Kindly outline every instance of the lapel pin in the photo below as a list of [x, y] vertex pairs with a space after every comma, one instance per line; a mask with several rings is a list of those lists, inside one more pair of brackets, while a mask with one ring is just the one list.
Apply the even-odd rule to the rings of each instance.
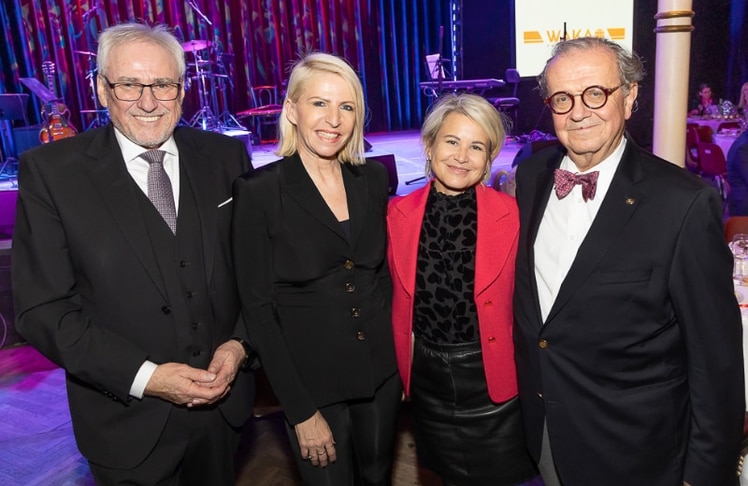
[[636, 202], [634, 198], [629, 197], [625, 199], [625, 204], [630, 205], [632, 205]]

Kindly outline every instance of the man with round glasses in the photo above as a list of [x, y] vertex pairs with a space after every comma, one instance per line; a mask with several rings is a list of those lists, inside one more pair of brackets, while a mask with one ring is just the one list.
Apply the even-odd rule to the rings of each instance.
[[245, 345], [246, 332], [240, 318], [229, 240], [233, 180], [250, 165], [246, 146], [230, 137], [176, 125], [181, 118], [185, 64], [181, 43], [165, 27], [131, 23], [109, 27], [98, 37], [98, 97], [110, 114], [111, 124], [25, 152], [20, 159], [18, 209], [13, 245], [13, 287], [18, 330], [45, 355], [66, 370], [68, 396], [76, 442], [98, 484], [234, 485], [234, 456], [238, 445], [240, 428], [251, 412], [254, 392], [252, 373], [245, 368], [252, 351]]
[[639, 148], [625, 133], [625, 123], [634, 110], [643, 68], [639, 57], [603, 38], [581, 38], [558, 43], [538, 80], [542, 96], [552, 113], [555, 132], [562, 146], [539, 152], [519, 164], [516, 178], [521, 227], [515, 279], [515, 354], [528, 445], [547, 485], [734, 485], [744, 411], [740, 314], [732, 283], [732, 259], [722, 233], [722, 205], [717, 192], [690, 173]]

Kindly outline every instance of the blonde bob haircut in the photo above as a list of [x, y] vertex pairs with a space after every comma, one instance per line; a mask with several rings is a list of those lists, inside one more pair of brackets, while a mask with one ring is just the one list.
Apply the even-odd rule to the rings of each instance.
[[278, 121], [279, 141], [276, 154], [280, 156], [290, 156], [297, 152], [298, 139], [296, 128], [287, 118], [287, 113], [289, 102], [297, 103], [304, 91], [308, 82], [313, 75], [320, 73], [341, 76], [354, 94], [354, 107], [355, 121], [352, 134], [348, 142], [337, 156], [340, 162], [360, 165], [365, 164], [363, 128], [365, 117], [365, 108], [362, 84], [353, 68], [343, 59], [335, 55], [318, 52], [314, 52], [303, 57], [292, 68], [288, 84], [286, 98]]
[[[421, 142], [425, 149], [432, 148], [436, 140], [438, 133], [447, 117], [453, 113], [464, 115], [482, 128], [488, 136], [488, 147], [485, 173], [481, 182], [485, 183], [491, 176], [490, 166], [499, 153], [505, 141], [508, 121], [504, 115], [496, 110], [494, 106], [481, 96], [465, 93], [461, 94], [449, 94], [441, 97], [432, 105], [427, 114], [421, 129]], [[427, 158], [425, 171], [428, 177], [432, 175], [431, 160]]]

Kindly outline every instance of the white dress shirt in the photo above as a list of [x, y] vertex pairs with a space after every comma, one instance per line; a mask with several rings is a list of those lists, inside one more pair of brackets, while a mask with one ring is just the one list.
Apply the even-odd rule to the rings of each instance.
[[[624, 137], [619, 145], [610, 156], [584, 173], [599, 171], [595, 197], [585, 202], [582, 196], [582, 186], [577, 184], [565, 198], [559, 199], [553, 190], [542, 218], [534, 245], [534, 267], [542, 319], [545, 322], [563, 281], [572, 265], [577, 253], [593, 222], [608, 190], [625, 148], [626, 140]], [[565, 155], [559, 168], [575, 173], [579, 173], [571, 159]]]
[[[131, 141], [115, 128], [115, 135], [123, 156], [128, 172], [138, 186], [146, 196], [148, 195], [147, 184], [147, 175], [150, 164], [144, 159], [139, 156], [147, 150]], [[178, 215], [178, 207], [180, 186], [179, 171], [179, 153], [174, 139], [171, 137], [158, 148], [166, 152], [163, 162], [164, 169], [170, 179], [175, 200], [175, 205]], [[139, 369], [132, 383], [129, 394], [135, 398], [142, 399], [146, 385], [155, 371], [157, 364], [146, 359]]]

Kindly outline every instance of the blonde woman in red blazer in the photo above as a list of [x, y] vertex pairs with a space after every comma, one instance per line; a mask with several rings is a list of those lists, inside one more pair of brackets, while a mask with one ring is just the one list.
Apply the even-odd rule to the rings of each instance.
[[440, 98], [425, 119], [421, 135], [427, 158], [427, 174], [434, 176], [427, 185], [407, 196], [391, 200], [388, 210], [388, 257], [393, 284], [393, 326], [398, 367], [407, 394], [411, 397], [418, 458], [441, 477], [446, 485], [517, 485], [537, 476], [525, 446], [513, 356], [512, 329], [513, 321], [512, 298], [519, 225], [518, 212], [514, 198], [483, 185], [490, 175], [490, 166], [504, 142], [505, 132], [502, 116], [483, 97], [463, 94]]

